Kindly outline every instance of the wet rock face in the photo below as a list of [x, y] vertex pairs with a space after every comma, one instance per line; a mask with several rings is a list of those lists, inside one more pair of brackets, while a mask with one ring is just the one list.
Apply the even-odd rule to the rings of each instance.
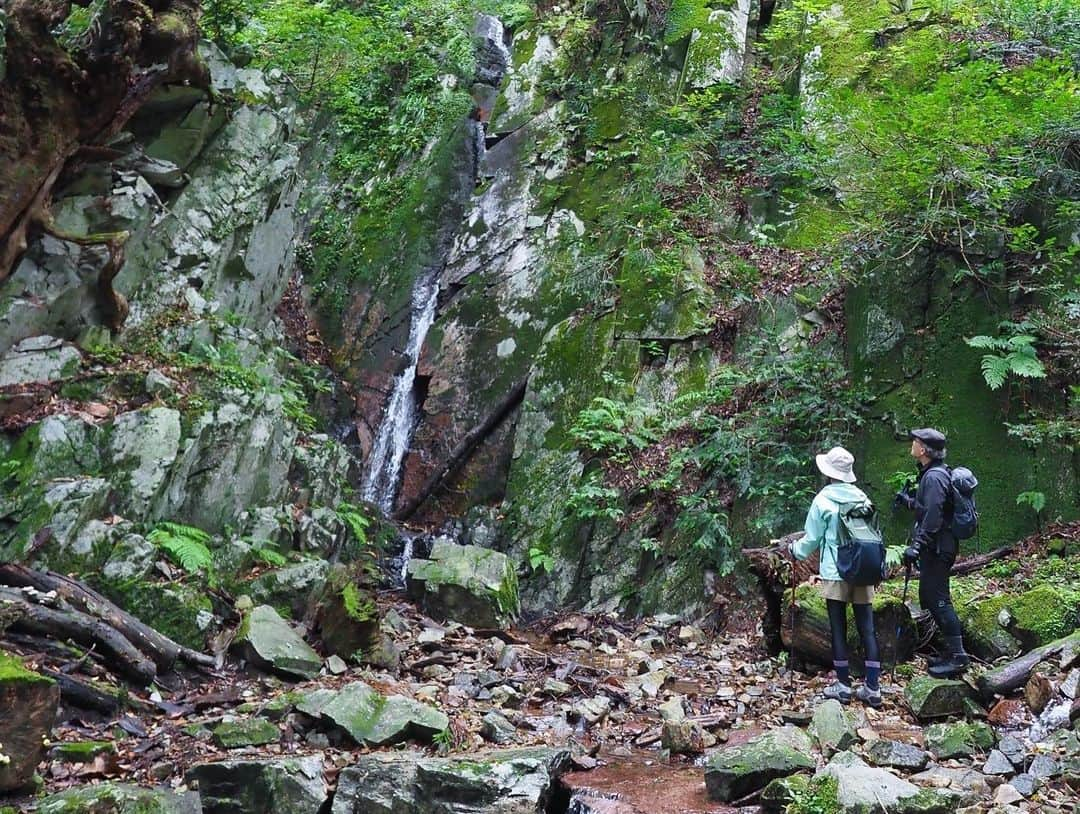
[[500, 628], [508, 626], [517, 615], [519, 608], [517, 577], [511, 562], [504, 554], [475, 546], [459, 546], [440, 539], [433, 545], [429, 560], [413, 559], [408, 566], [407, 581], [410, 593], [428, 613], [436, 617], [479, 628]]
[[323, 761], [319, 755], [288, 759], [256, 760], [235, 760], [195, 765], [186, 775], [187, 782], [199, 790], [204, 814], [318, 814], [328, 797], [328, 789], [323, 776]]
[[0, 713], [3, 719], [0, 735], [0, 793], [20, 789], [29, 784], [45, 751], [45, 743], [55, 722], [60, 693], [56, 682], [23, 667], [18, 659], [0, 650]]
[[555, 780], [570, 766], [568, 749], [536, 748], [474, 753], [465, 757], [429, 758], [420, 753], [380, 754], [366, 756], [341, 772], [331, 814], [371, 814], [376, 811], [397, 814], [428, 814], [435, 811], [457, 814], [484, 811], [493, 814], [539, 814], [545, 810], [554, 791]]

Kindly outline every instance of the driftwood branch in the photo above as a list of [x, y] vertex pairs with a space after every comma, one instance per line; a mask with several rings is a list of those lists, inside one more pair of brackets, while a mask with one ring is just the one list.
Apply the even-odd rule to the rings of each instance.
[[1068, 636], [1032, 650], [1024, 655], [979, 676], [977, 680], [979, 692], [987, 700], [996, 695], [1005, 695], [1021, 687], [1027, 682], [1035, 668], [1044, 661], [1057, 656], [1061, 657], [1063, 668], [1067, 668], [1080, 659], [1080, 630]]

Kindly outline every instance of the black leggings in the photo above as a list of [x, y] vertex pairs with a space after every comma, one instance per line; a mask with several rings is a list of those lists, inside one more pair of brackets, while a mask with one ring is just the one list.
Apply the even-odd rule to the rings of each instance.
[[954, 554], [939, 554], [924, 547], [920, 556], [920, 568], [919, 597], [922, 608], [930, 612], [944, 636], [962, 636], [962, 628], [957, 614], [952, 604], [949, 581], [951, 568], [955, 559]]
[[[847, 627], [846, 603], [839, 600], [827, 599], [826, 601], [831, 633], [833, 662], [846, 663], [848, 658], [846, 645]], [[866, 662], [879, 662], [878, 646], [874, 630], [872, 604], [853, 604], [855, 621], [865, 653]]]

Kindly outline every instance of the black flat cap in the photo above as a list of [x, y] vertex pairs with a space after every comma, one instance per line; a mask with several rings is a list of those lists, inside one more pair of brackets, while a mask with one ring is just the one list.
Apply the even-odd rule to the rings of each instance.
[[927, 447], [939, 451], [944, 450], [946, 445], [946, 436], [937, 430], [932, 428], [923, 428], [910, 431], [909, 436], [914, 439], [919, 441]]

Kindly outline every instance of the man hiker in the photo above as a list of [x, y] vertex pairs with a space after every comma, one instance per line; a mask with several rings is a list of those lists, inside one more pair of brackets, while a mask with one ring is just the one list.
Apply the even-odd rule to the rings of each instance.
[[851, 702], [852, 692], [846, 643], [847, 633], [847, 604], [852, 603], [856, 623], [865, 653], [865, 682], [854, 694], [857, 699], [873, 707], [881, 706], [879, 679], [881, 669], [871, 604], [875, 586], [857, 586], [842, 580], [837, 565], [837, 548], [840, 504], [867, 502], [869, 498], [854, 484], [856, 478], [853, 472], [854, 456], [842, 447], [835, 447], [826, 453], [816, 455], [816, 465], [829, 481], [814, 498], [806, 518], [803, 537], [790, 545], [791, 554], [798, 559], [805, 559], [820, 549], [820, 591], [825, 600], [830, 625], [833, 661], [837, 681], [823, 691], [826, 698], [835, 699], [844, 704]]
[[930, 664], [929, 673], [936, 678], [954, 677], [963, 673], [970, 661], [964, 649], [960, 621], [951, 601], [949, 576], [958, 551], [958, 544], [951, 527], [953, 504], [950, 473], [944, 463], [946, 455], [946, 437], [935, 428], [911, 430], [911, 456], [917, 460], [919, 467], [917, 485], [914, 495], [906, 488], [897, 495], [897, 500], [915, 511], [915, 523], [911, 541], [903, 555], [904, 563], [909, 566], [917, 563], [920, 571], [919, 594], [921, 606], [930, 612], [942, 633], [947, 649], [945, 657]]

